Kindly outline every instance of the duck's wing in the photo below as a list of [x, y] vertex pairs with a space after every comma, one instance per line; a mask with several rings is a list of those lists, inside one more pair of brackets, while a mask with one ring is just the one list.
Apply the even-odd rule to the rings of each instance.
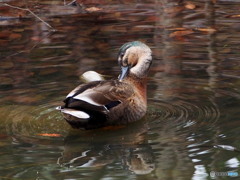
[[73, 91], [69, 93], [64, 101], [65, 105], [62, 111], [63, 113], [80, 118], [87, 119], [91, 118], [91, 114], [107, 114], [108, 111], [112, 108], [119, 105], [120, 104], [129, 97], [133, 95], [133, 91], [132, 87], [127, 84], [120, 82], [116, 80], [117, 81], [96, 81], [81, 85], [74, 89]]
[[66, 107], [70, 108], [79, 109], [87, 109], [92, 110], [103, 111], [101, 112], [107, 111], [113, 107], [117, 106], [119, 104], [125, 99], [129, 97], [133, 94], [133, 89], [127, 84], [117, 81], [97, 81], [93, 82], [89, 82], [91, 83], [81, 85], [76, 88], [71, 92], [68, 94], [64, 102], [66, 103]]

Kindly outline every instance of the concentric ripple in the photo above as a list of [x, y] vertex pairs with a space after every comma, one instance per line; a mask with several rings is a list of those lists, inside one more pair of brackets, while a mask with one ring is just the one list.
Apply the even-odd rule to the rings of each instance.
[[150, 104], [155, 106], [150, 106], [147, 116], [148, 116], [153, 120], [152, 122], [153, 124], [157, 124], [159, 123], [163, 125], [164, 124], [166, 120], [181, 126], [184, 128], [184, 127], [188, 127], [193, 125], [197, 123], [199, 125], [205, 123], [207, 123], [208, 128], [212, 128], [219, 117], [220, 116], [220, 112], [217, 106], [211, 99], [207, 98], [206, 97], [204, 101], [199, 99], [191, 99], [193, 100], [182, 98], [177, 98], [171, 101], [150, 99]]
[[5, 106], [2, 110], [6, 114], [2, 114], [5, 120], [2, 124], [6, 130], [8, 134], [10, 134], [16, 137], [26, 138], [33, 137], [41, 138], [58, 137], [62, 138], [67, 132], [69, 127], [64, 125], [65, 123], [60, 114], [56, 111], [55, 106], [48, 104], [44, 104], [42, 105], [13, 105]]

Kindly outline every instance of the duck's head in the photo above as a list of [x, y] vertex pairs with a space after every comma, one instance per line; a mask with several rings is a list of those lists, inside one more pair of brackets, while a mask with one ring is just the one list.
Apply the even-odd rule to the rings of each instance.
[[119, 64], [121, 67], [121, 73], [119, 77], [120, 82], [121, 81], [126, 77], [129, 75], [132, 75], [138, 78], [142, 78], [146, 77], [147, 74], [152, 61], [152, 53], [150, 48], [145, 44], [141, 42], [137, 41], [132, 41], [134, 42], [129, 42], [125, 44], [120, 48], [118, 56], [118, 60]]

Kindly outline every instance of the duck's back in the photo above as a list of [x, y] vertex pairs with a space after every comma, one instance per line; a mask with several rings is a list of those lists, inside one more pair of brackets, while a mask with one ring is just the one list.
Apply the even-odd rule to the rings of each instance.
[[139, 96], [133, 86], [128, 83], [117, 81], [119, 80], [113, 80], [111, 81], [96, 81], [85, 84], [80, 85], [67, 95], [66, 99], [64, 100], [65, 104], [62, 108], [62, 112], [66, 120], [75, 128], [83, 128], [88, 129], [97, 128], [109, 125], [116, 125], [125, 124], [129, 122], [134, 121], [140, 118], [145, 114], [146, 110], [146, 106]]

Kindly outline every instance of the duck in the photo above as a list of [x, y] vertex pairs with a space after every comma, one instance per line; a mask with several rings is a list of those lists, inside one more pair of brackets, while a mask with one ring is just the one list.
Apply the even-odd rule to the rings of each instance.
[[64, 101], [64, 105], [59, 108], [65, 120], [74, 128], [87, 130], [113, 126], [123, 126], [136, 121], [142, 119], [146, 113], [147, 109], [147, 77], [152, 61], [152, 51], [145, 43], [138, 41], [133, 41], [123, 44], [119, 50], [117, 59], [118, 63], [121, 68], [121, 72], [117, 79], [109, 80], [102, 80], [97, 76], [96, 80], [93, 78], [86, 83], [81, 84], [71, 91], [66, 97]]

